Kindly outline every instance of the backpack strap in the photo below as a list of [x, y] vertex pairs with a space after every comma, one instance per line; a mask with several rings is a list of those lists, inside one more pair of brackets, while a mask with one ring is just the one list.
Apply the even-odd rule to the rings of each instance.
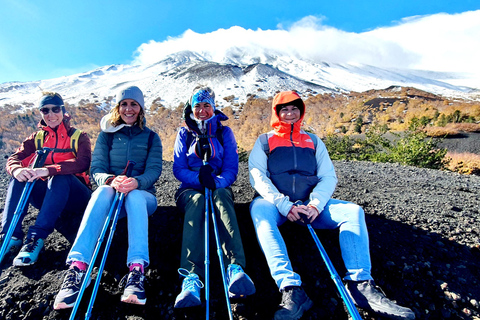
[[36, 150], [39, 150], [43, 148], [43, 145], [45, 137], [45, 132], [44, 130], [39, 130], [35, 136], [35, 144]]
[[155, 136], [155, 132], [151, 130], [149, 134], [147, 149], [147, 151], [150, 151], [151, 148], [153, 143], [153, 140]]
[[78, 147], [78, 143], [80, 136], [82, 133], [82, 131], [78, 129], [75, 129], [75, 130], [71, 137], [70, 138], [70, 146], [73, 151], [75, 155], [76, 157], [77, 155]]
[[314, 149], [316, 154], [317, 144], [317, 136], [315, 134], [308, 132], [306, 132], [310, 137], [312, 140], [314, 144]]
[[[224, 131], [224, 126], [222, 125], [220, 125], [216, 132], [216, 134], [215, 136], [211, 135], [197, 135], [196, 134], [195, 139], [198, 140], [202, 138], [211, 138], [216, 137], [220, 144], [223, 146], [224, 140], [224, 135], [223, 137]], [[186, 141], [186, 145], [187, 147], [190, 146], [194, 138], [192, 131], [188, 131]]]
[[267, 157], [268, 158], [270, 154], [270, 150], [268, 142], [269, 138], [273, 135], [270, 133], [264, 133], [260, 135], [259, 138], [262, 145], [262, 148]]
[[[52, 152], [63, 153], [73, 152], [75, 156], [77, 156], [78, 146], [78, 141], [82, 131], [78, 129], [75, 129], [73, 133], [70, 137], [70, 147], [69, 149], [65, 149], [53, 148]], [[35, 136], [35, 145], [37, 150], [39, 150], [43, 148], [44, 141], [45, 137], [45, 131], [43, 130], [39, 130]]]

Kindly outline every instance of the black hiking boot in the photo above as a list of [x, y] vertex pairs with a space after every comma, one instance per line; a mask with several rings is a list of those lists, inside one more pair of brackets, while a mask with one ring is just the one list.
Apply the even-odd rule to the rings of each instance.
[[282, 301], [280, 305], [279, 304], [280, 309], [276, 312], [274, 316], [274, 320], [296, 320], [301, 318], [304, 312], [310, 309], [313, 305], [313, 303], [306, 294], [304, 290], [299, 286], [292, 286], [290, 287], [286, 287], [282, 292]]
[[391, 319], [415, 319], [415, 314], [411, 309], [397, 305], [396, 303], [388, 299], [378, 286], [376, 286], [373, 280], [369, 280], [365, 281], [347, 281], [346, 287], [349, 294], [352, 298], [355, 305], [365, 310], [370, 311]]

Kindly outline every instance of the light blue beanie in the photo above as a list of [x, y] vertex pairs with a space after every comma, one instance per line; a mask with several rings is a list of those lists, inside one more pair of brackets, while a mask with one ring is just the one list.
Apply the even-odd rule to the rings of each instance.
[[116, 102], [119, 103], [123, 100], [128, 99], [132, 99], [136, 101], [142, 108], [144, 110], [145, 110], [144, 103], [144, 97], [142, 92], [138, 87], [134, 86], [130, 86], [123, 89], [117, 93], [116, 98]]

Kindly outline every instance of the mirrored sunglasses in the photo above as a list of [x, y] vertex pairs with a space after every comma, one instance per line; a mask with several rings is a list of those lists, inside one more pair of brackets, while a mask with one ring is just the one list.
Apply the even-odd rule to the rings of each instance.
[[61, 111], [61, 107], [59, 106], [55, 106], [51, 108], [44, 107], [40, 109], [40, 113], [41, 112], [45, 115], [47, 115], [51, 110], [54, 113], [59, 113]]

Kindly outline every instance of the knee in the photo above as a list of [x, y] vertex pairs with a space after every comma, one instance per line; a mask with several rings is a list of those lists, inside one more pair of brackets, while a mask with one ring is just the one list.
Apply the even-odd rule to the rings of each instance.
[[365, 223], [365, 215], [364, 211], [362, 207], [356, 204], [352, 203], [349, 203], [345, 205], [346, 215], [349, 221], [359, 223]]
[[220, 189], [216, 189], [213, 193], [214, 200], [227, 201], [229, 200], [233, 201], [233, 197], [231, 192], [229, 189], [225, 188], [218, 188]]
[[260, 221], [266, 221], [270, 220], [274, 221], [276, 217], [279, 213], [276, 206], [261, 198], [256, 198], [252, 203], [250, 207], [250, 212], [252, 219], [255, 224], [260, 223]]
[[48, 182], [49, 186], [50, 189], [55, 188], [62, 187], [66, 185], [71, 183], [71, 179], [72, 175], [57, 175], [55, 176], [51, 176]]
[[107, 185], [102, 185], [104, 186], [99, 186], [93, 193], [91, 198], [94, 199], [102, 199], [106, 197], [113, 197], [115, 193], [115, 190], [111, 187]]
[[141, 207], [145, 207], [146, 205], [146, 200], [141, 191], [139, 190], [133, 190], [129, 192], [125, 198], [125, 205], [129, 207], [132, 206]]

